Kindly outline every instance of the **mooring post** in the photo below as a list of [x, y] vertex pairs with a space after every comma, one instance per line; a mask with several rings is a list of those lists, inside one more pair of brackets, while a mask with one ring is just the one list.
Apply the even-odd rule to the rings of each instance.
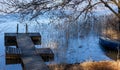
[[26, 22], [26, 33], [28, 33], [28, 26]]
[[17, 30], [16, 31], [18, 35], [18, 30], [19, 26], [18, 28], [19, 24], [17, 24]]

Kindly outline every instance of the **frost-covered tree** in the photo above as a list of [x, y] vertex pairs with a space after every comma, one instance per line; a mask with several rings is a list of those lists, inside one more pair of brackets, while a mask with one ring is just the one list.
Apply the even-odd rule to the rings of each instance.
[[[120, 0], [1, 0], [0, 3], [0, 12], [7, 13], [19, 13], [21, 14], [23, 18], [29, 15], [30, 20], [35, 18], [44, 13], [49, 11], [58, 10], [65, 16], [63, 17], [67, 17], [70, 18], [71, 14], [69, 15], [66, 14], [66, 10], [70, 10], [68, 11], [73, 12], [72, 16], [74, 13], [74, 19], [72, 20], [75, 20], [79, 18], [81, 14], [85, 14], [85, 15], [94, 9], [95, 9], [96, 5], [99, 9], [99, 6], [103, 6], [108, 8], [109, 9], [120, 19]], [[111, 5], [112, 4], [118, 7], [118, 11], [115, 11]], [[120, 28], [120, 25], [119, 26]]]
[[[51, 11], [55, 11], [56, 10], [60, 12], [56, 14], [58, 15], [57, 16], [60, 18], [65, 18], [63, 17], [70, 19], [71, 22], [71, 20], [75, 20], [79, 19], [80, 16], [83, 15], [85, 16], [90, 12], [94, 10], [96, 10], [96, 8], [98, 8], [102, 6], [107, 8], [113, 12], [118, 18], [119, 20], [120, 18], [120, 0], [0, 0], [0, 12], [9, 14], [10, 13], [18, 13], [22, 15], [20, 16], [24, 19], [26, 17], [30, 19], [31, 20], [38, 17], [39, 16], [47, 12]], [[117, 7], [118, 7], [118, 11], [115, 11], [113, 7], [112, 7], [113, 5]], [[120, 24], [118, 24], [119, 26], [120, 29]], [[54, 15], [56, 15], [55, 13]], [[70, 12], [67, 12], [68, 11]]]
[[118, 0], [1, 0], [0, 3], [0, 12], [9, 13], [13, 13], [18, 12], [24, 15], [30, 15], [30, 14], [32, 15], [31, 19], [32, 19], [40, 15], [41, 14], [51, 10], [65, 10], [69, 8], [71, 8], [71, 10], [82, 12], [80, 13], [78, 14], [78, 18], [81, 14], [82, 13], [84, 12], [85, 13], [86, 13], [90, 11], [97, 5], [99, 5], [99, 6], [103, 4], [104, 6], [108, 8], [119, 18], [120, 18], [120, 14], [117, 12], [113, 10], [112, 6], [109, 5], [112, 4], [113, 4], [117, 6], [119, 10], [120, 13], [120, 1]]

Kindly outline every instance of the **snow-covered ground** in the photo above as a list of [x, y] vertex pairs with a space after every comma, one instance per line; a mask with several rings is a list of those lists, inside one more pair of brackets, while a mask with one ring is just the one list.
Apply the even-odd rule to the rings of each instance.
[[[82, 39], [83, 38], [79, 38], [79, 32], [80, 30], [78, 26], [83, 23], [77, 24], [79, 25], [73, 24], [73, 26], [67, 26], [70, 24], [61, 23], [65, 20], [60, 20], [58, 23], [57, 18], [55, 21], [57, 22], [56, 24], [51, 22], [49, 18], [46, 17], [46, 15], [44, 15], [39, 18], [41, 20], [37, 20], [41, 23], [39, 24], [35, 23], [34, 21], [30, 22], [24, 22], [26, 23], [30, 23], [28, 24], [29, 30], [29, 32], [39, 32], [41, 34], [42, 38], [42, 44], [39, 46], [36, 47], [41, 47], [43, 48], [48, 47], [52, 49], [55, 55], [55, 60], [49, 63], [61, 64], [59, 63], [67, 63], [69, 64], [74, 63], [78, 63], [86, 61], [91, 61], [89, 60], [96, 61], [107, 60], [111, 60], [110, 58], [106, 56], [102, 50], [99, 45], [99, 37], [95, 34], [93, 28], [86, 37]], [[18, 23], [19, 25], [19, 31], [20, 33], [24, 33], [25, 31], [25, 24], [23, 23], [18, 22], [16, 17], [14, 16], [10, 16], [4, 17], [6, 16], [0, 16], [0, 70], [10, 70], [8, 69], [13, 68], [12, 70], [16, 69], [16, 68], [21, 66], [19, 65], [5, 65], [5, 54], [4, 37], [4, 33], [10, 32], [12, 33], [16, 32], [16, 27]], [[76, 31], [77, 29], [78, 31], [78, 32]], [[20, 68], [19, 70], [21, 70]]]

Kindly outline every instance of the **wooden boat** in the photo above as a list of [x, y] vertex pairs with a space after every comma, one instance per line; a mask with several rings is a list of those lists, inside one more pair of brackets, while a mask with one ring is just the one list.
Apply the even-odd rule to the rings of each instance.
[[99, 44], [105, 48], [113, 50], [117, 50], [120, 49], [120, 41], [113, 40], [109, 38], [105, 37], [100, 37], [99, 40]]

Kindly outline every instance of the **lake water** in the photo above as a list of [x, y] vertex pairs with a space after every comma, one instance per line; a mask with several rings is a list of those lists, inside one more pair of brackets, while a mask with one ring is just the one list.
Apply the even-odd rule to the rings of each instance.
[[[45, 47], [51, 48], [54, 53], [55, 57], [54, 55], [55, 60], [51, 62], [47, 63], [48, 64], [60, 64], [64, 63], [68, 64], [79, 63], [87, 61], [94, 61], [109, 60], [113, 60], [107, 56], [106, 55], [104, 51], [102, 50], [100, 45], [99, 44], [99, 35], [95, 34], [97, 31], [98, 33], [97, 29], [93, 29], [96, 28], [100, 29], [99, 28], [98, 23], [104, 20], [102, 20], [100, 21], [98, 17], [99, 22], [98, 22], [96, 21], [95, 27], [93, 28], [90, 28], [85, 25], [87, 27], [83, 28], [85, 27], [82, 28], [82, 23], [74, 24], [63, 24], [63, 22], [56, 24], [52, 23], [48, 23], [48, 21], [43, 20], [43, 22], [45, 21], [45, 23], [38, 24], [34, 22], [30, 22], [33, 24], [28, 24], [29, 28], [28, 32], [39, 32], [41, 34], [42, 38], [41, 40], [42, 42], [41, 46], [39, 46], [37, 47], [43, 48], [47, 48]], [[5, 56], [4, 36], [4, 33], [14, 33], [16, 32], [16, 28], [17, 22], [19, 25], [19, 32], [21, 33], [25, 33], [25, 26], [24, 24], [20, 24], [20, 22], [13, 20], [9, 20], [3, 19], [5, 20], [4, 24], [2, 21], [0, 24], [0, 70], [22, 70], [21, 65], [22, 64], [10, 65], [6, 65]], [[93, 23], [93, 21], [89, 21], [88, 23]], [[89, 25], [93, 27], [93, 24], [91, 24]], [[86, 31], [87, 29], [88, 33], [88, 35]], [[107, 17], [102, 18], [103, 19]], [[83, 35], [86, 34], [86, 36]], [[62, 19], [61, 21], [63, 21]]]

